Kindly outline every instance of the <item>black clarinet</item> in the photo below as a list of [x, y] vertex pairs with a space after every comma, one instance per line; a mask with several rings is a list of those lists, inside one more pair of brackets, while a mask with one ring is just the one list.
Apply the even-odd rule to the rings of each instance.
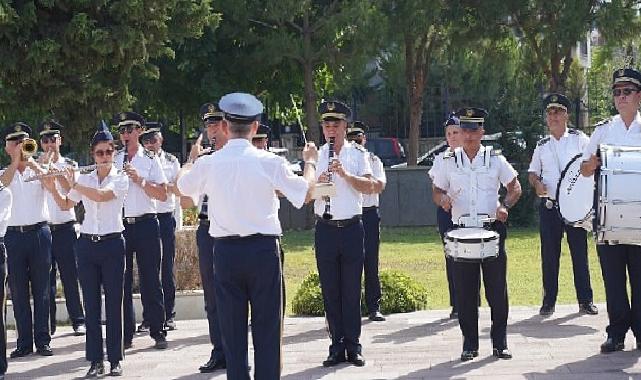
[[122, 169], [124, 172], [125, 166], [129, 160], [128, 153], [128, 140], [126, 140], [124, 141], [124, 145], [123, 162]]
[[[334, 148], [335, 138], [330, 136], [328, 143], [328, 169], [335, 157], [335, 152]], [[330, 197], [324, 197], [325, 203], [325, 207], [323, 215], [323, 219], [328, 220], [334, 219], [331, 213], [331, 206]], [[332, 172], [328, 170], [329, 182], [332, 182]]]

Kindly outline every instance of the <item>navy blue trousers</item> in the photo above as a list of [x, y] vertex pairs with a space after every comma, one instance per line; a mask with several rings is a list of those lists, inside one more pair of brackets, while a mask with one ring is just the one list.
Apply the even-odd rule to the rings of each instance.
[[480, 288], [480, 273], [482, 269], [486, 298], [491, 309], [491, 327], [490, 334], [494, 348], [501, 349], [507, 348], [506, 331], [509, 310], [506, 275], [507, 257], [505, 249], [505, 241], [507, 233], [505, 225], [500, 222], [495, 222], [492, 227], [500, 234], [499, 247], [499, 256], [495, 259], [489, 259], [482, 262], [467, 262], [453, 261], [454, 279], [457, 299], [459, 324], [464, 337], [463, 350], [478, 350], [479, 345], [478, 322], [478, 304]]
[[0, 374], [5, 374], [8, 366], [7, 360], [6, 349], [7, 345], [5, 320], [6, 292], [5, 286], [7, 278], [7, 262], [6, 249], [4, 243], [0, 243]]
[[[33, 348], [34, 341], [37, 348], [49, 344], [51, 340], [49, 329], [50, 286], [51, 250], [51, 233], [48, 225], [44, 224], [32, 232], [6, 231], [5, 242], [7, 253], [9, 276], [9, 284], [11, 292], [17, 331], [17, 347], [23, 349]], [[30, 299], [29, 288], [34, 301], [33, 320]]]
[[367, 309], [369, 313], [379, 311], [380, 307], [381, 293], [381, 286], [379, 276], [379, 256], [380, 234], [380, 217], [378, 207], [363, 209], [362, 219], [364, 232], [364, 274], [365, 296]]
[[164, 299], [165, 315], [166, 320], [175, 318], [175, 297], [176, 289], [174, 269], [175, 253], [175, 237], [176, 221], [172, 213], [158, 214], [160, 234], [162, 247], [162, 261], [161, 280]]
[[213, 347], [211, 357], [215, 359], [224, 360], [225, 358], [222, 341], [222, 336], [218, 319], [216, 298], [214, 280], [214, 239], [208, 232], [209, 228], [208, 224], [201, 223], [198, 228], [196, 233], [199, 261], [199, 267], [205, 304], [205, 309], [208, 322], [210, 341]]
[[279, 244], [277, 237], [257, 236], [238, 239], [216, 239], [214, 250], [214, 277], [218, 316], [220, 323], [227, 367], [227, 379], [232, 380], [250, 380], [247, 364], [248, 340], [248, 330], [247, 321], [249, 308], [251, 304], [251, 321], [254, 350], [255, 371], [254, 378], [258, 380], [280, 378], [281, 364], [282, 314], [282, 296], [281, 291], [282, 279]]
[[140, 283], [140, 291], [143, 308], [143, 320], [148, 321], [150, 329], [150, 336], [154, 338], [165, 334], [164, 327], [165, 316], [164, 305], [164, 300], [160, 278], [161, 254], [161, 244], [158, 219], [143, 219], [134, 224], [125, 224], [124, 234], [126, 251], [125, 262], [124, 293], [123, 311], [124, 315], [124, 342], [131, 342], [135, 331], [135, 314], [132, 295], [133, 273], [133, 258], [135, 253]]
[[83, 296], [86, 313], [86, 360], [91, 361], [103, 361], [103, 337], [101, 323], [101, 313], [102, 305], [101, 288], [104, 289], [105, 301], [107, 358], [111, 362], [123, 360], [123, 297], [125, 246], [124, 238], [120, 237], [93, 243], [88, 238], [80, 238], [76, 245], [81, 286], [83, 290]]
[[[606, 330], [609, 336], [618, 341], [623, 341], [628, 330], [631, 329], [637, 340], [641, 339], [641, 246], [620, 244], [622, 245], [597, 245], [597, 250], [599, 257], [605, 287], [609, 324]], [[631, 303], [627, 292], [628, 276], [631, 290]]]
[[571, 256], [576, 294], [579, 303], [593, 302], [593, 294], [590, 281], [587, 242], [587, 232], [584, 228], [568, 226], [564, 223], [556, 209], [547, 209], [544, 204], [542, 200], [539, 207], [542, 273], [543, 289], [543, 305], [554, 306], [557, 300], [558, 288], [559, 265], [561, 250], [561, 242], [564, 233], [566, 233]]
[[[444, 238], [446, 233], [453, 228], [453, 223], [451, 217], [451, 213], [446, 211], [443, 208], [439, 207], [437, 209], [437, 218], [438, 230], [442, 241], [445, 242]], [[448, 286], [450, 305], [453, 309], [453, 311], [457, 312], [456, 301], [456, 297], [454, 281], [453, 276], [453, 260], [447, 256], [445, 256], [446, 272]]]
[[73, 326], [84, 325], [84, 314], [80, 299], [78, 280], [77, 258], [74, 248], [77, 238], [73, 224], [70, 224], [51, 232], [52, 238], [52, 263], [50, 275], [50, 309], [51, 329], [54, 330], [56, 326], [56, 303], [57, 283], [56, 278], [58, 269], [64, 292], [67, 311]]
[[350, 353], [360, 353], [361, 315], [360, 305], [361, 297], [361, 277], [363, 270], [364, 257], [363, 236], [363, 225], [361, 221], [346, 227], [335, 227], [317, 221], [315, 231], [315, 251], [326, 317], [332, 342], [329, 349], [330, 353], [338, 353], [346, 351]]

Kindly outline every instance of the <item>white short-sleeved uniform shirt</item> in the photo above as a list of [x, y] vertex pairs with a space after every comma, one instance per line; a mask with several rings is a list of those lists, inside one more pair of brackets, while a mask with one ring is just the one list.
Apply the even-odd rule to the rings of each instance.
[[[49, 212], [49, 222], [52, 224], [61, 224], [76, 220], [76, 217], [74, 208], [67, 210], [63, 210], [56, 204], [52, 194], [47, 191], [45, 193], [47, 205]], [[51, 166], [59, 170], [63, 170], [69, 167], [77, 168], [78, 166], [75, 161], [60, 156], [56, 162], [52, 162]], [[60, 184], [56, 180], [56, 187], [59, 193], [66, 196], [66, 193]]]
[[[332, 174], [332, 180], [336, 188], [336, 196], [330, 198], [330, 205], [334, 220], [341, 220], [350, 219], [355, 216], [362, 214], [363, 200], [362, 194], [354, 188], [338, 175]], [[337, 158], [348, 173], [358, 176], [372, 175], [372, 169], [369, 161], [367, 157], [367, 151], [359, 145], [350, 143], [345, 140]], [[316, 179], [329, 168], [329, 148], [327, 143], [320, 148], [318, 161], [316, 171]], [[325, 200], [321, 199], [316, 199], [314, 205], [314, 211], [317, 216], [322, 217], [325, 207]]]
[[[164, 175], [169, 183], [174, 183], [180, 168], [180, 164], [177, 158], [173, 155], [162, 150], [158, 155]], [[174, 212], [176, 208], [176, 195], [168, 192], [166, 201], [157, 201], [157, 212], [160, 213]]]
[[[367, 157], [368, 160], [372, 169], [372, 175], [376, 180], [381, 181], [385, 186], [386, 182], [386, 176], [383, 164], [381, 160], [372, 152], [368, 152]], [[363, 194], [363, 207], [368, 207], [379, 206], [379, 194]]]
[[13, 197], [10, 189], [0, 185], [0, 237], [4, 237], [7, 229], [9, 219], [11, 215], [12, 201]]
[[[167, 180], [163, 171], [159, 158], [151, 152], [146, 150], [139, 144], [136, 153], [131, 157], [130, 162], [137, 171], [140, 176], [146, 180], [158, 184], [166, 184]], [[125, 213], [124, 217], [136, 217], [150, 213], [157, 213], [157, 201], [149, 197], [140, 186], [136, 184], [130, 178], [129, 183], [129, 187], [125, 201]], [[123, 168], [124, 152], [120, 150], [115, 158], [114, 163], [117, 168]]]
[[208, 198], [208, 213], [210, 221], [209, 234], [215, 238], [230, 236], [247, 236], [255, 234], [280, 235], [282, 231], [278, 215], [279, 201], [276, 194], [276, 189], [287, 197], [297, 209], [303, 206], [308, 190], [308, 184], [305, 179], [294, 174], [286, 160], [270, 152], [255, 148], [247, 139], [230, 139], [225, 146], [211, 155], [198, 158], [191, 169], [178, 180], [178, 187], [181, 193], [195, 198], [205, 194]]
[[[35, 181], [25, 182], [25, 180], [37, 174], [31, 168], [27, 167], [21, 174], [17, 169], [11, 183], [4, 185], [11, 190], [12, 197], [10, 217], [8, 221], [8, 226], [22, 226], [31, 225], [49, 220], [49, 214], [45, 196], [46, 191], [43, 187], [40, 181]], [[0, 174], [4, 173], [3, 169]]]
[[582, 154], [590, 139], [583, 132], [566, 128], [565, 132], [558, 141], [554, 136], [548, 136], [542, 139], [538, 142], [533, 154], [529, 167], [528, 172], [538, 175], [547, 189], [548, 195], [551, 199], [555, 199], [556, 189], [562, 172], [569, 162], [577, 155]]
[[433, 182], [435, 186], [444, 191], [452, 198], [452, 220], [454, 224], [458, 224], [459, 218], [467, 214], [486, 214], [493, 218], [496, 217], [496, 210], [499, 205], [499, 196], [498, 191], [501, 185], [508, 185], [518, 174], [502, 155], [491, 154], [489, 158], [489, 165], [485, 165], [485, 153], [486, 147], [482, 146], [471, 162], [461, 147], [457, 148], [450, 154], [445, 155], [440, 169], [434, 172]]
[[100, 183], [96, 170], [88, 174], [79, 175], [77, 182], [80, 185], [96, 189], [111, 190], [117, 198], [106, 202], [96, 202], [82, 195], [77, 191], [72, 188], [67, 197], [76, 203], [82, 201], [85, 211], [84, 219], [80, 227], [80, 233], [104, 235], [106, 234], [122, 232], [124, 228], [122, 220], [122, 210], [125, 198], [127, 194], [129, 186], [129, 178], [123, 173], [118, 173], [118, 171], [113, 165], [108, 175]]
[[592, 155], [596, 155], [597, 150], [601, 144], [606, 144], [624, 146], [641, 146], [641, 116], [638, 111], [635, 117], [628, 129], [619, 114], [598, 124], [596, 128], [591, 136], [588, 144], [583, 151], [583, 160], [588, 160]]

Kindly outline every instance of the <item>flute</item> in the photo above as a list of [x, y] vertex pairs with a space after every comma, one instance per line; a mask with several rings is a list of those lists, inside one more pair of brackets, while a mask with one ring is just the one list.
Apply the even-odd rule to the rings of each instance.
[[[25, 182], [30, 182], [38, 180], [45, 178], [59, 176], [64, 176], [67, 171], [57, 171], [51, 172], [49, 172], [32, 176], [25, 179]], [[82, 172], [90, 171], [102, 166], [111, 166], [113, 163], [105, 163], [101, 164], [95, 164], [77, 167], [72, 170]]]

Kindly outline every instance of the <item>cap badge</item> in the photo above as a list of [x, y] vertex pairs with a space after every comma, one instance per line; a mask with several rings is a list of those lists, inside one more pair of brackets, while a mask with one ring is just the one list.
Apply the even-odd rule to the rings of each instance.
[[122, 121], [124, 121], [128, 118], [127, 117], [126, 113], [121, 113], [119, 116], [121, 120]]
[[17, 132], [21, 132], [22, 130], [22, 129], [21, 125], [15, 125], [14, 129], [16, 133]]
[[472, 109], [467, 109], [466, 112], [466, 116], [469, 118], [473, 116], [474, 114], [474, 110]]
[[335, 109], [335, 104], [333, 102], [329, 102], [327, 105], [327, 109], [330, 111], [336, 110]]
[[211, 103], [208, 107], [208, 111], [209, 113], [213, 113], [216, 112], [216, 109], [214, 105], [212, 104]]
[[619, 77], [620, 76], [623, 76], [625, 72], [625, 71], [624, 69], [620, 69], [618, 72]]
[[50, 123], [45, 123], [43, 127], [45, 131], [47, 131], [51, 130], [51, 126]]
[[558, 97], [555, 95], [551, 97], [551, 101], [553, 102], [557, 102], [558, 101]]

